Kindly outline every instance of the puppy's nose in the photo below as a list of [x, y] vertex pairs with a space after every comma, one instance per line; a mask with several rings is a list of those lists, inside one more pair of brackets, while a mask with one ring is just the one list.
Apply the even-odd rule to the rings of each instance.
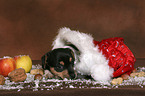
[[71, 73], [69, 74], [71, 79], [76, 79], [77, 75], [75, 71], [74, 73]]

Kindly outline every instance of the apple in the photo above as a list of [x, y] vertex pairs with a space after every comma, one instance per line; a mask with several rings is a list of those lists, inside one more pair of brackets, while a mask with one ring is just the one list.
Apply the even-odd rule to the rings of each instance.
[[15, 60], [13, 58], [9, 57], [3, 57], [5, 58], [0, 58], [0, 74], [6, 77], [7, 77], [10, 72], [16, 69]]
[[20, 56], [15, 56], [14, 58], [16, 62], [16, 69], [21, 68], [25, 69], [26, 74], [27, 73], [31, 70], [32, 66], [32, 61], [29, 55], [18, 55]]

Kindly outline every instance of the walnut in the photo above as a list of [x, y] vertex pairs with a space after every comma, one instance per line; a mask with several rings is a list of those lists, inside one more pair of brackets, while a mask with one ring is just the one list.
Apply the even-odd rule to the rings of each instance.
[[40, 74], [36, 74], [34, 77], [35, 80], [41, 80], [42, 79], [42, 75]]
[[0, 75], [0, 85], [4, 85], [5, 83], [5, 79], [3, 75]]
[[30, 74], [34, 75], [39, 74], [43, 75], [44, 74], [42, 69], [32, 69], [30, 72]]
[[19, 82], [23, 82], [27, 77], [25, 70], [22, 68], [18, 68], [20, 69], [16, 69], [8, 74], [8, 76], [10, 79], [10, 81]]

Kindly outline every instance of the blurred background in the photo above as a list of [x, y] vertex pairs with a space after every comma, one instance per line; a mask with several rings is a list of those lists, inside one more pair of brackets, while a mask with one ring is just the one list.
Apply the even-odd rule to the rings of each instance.
[[40, 60], [41, 56], [47, 52], [51, 50], [52, 46], [51, 46], [54, 39], [57, 34], [59, 28], [68, 27], [74, 30], [78, 30], [81, 32], [92, 34], [95, 40], [99, 40], [98, 41], [112, 37], [122, 37], [125, 39], [125, 43], [132, 51], [136, 58], [145, 58], [145, 0], [0, 0], [0, 57], [7, 56], [14, 56], [22, 54], [26, 54], [30, 55], [33, 60]]

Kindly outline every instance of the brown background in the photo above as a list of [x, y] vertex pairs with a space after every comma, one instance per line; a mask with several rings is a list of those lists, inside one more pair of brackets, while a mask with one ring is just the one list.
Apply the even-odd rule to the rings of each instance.
[[52, 47], [51, 45], [53, 40], [57, 33], [58, 29], [65, 26], [75, 30], [78, 30], [82, 32], [89, 33], [97, 40], [101, 40], [106, 38], [115, 37], [123, 37], [127, 46], [131, 49], [134, 54], [136, 58], [145, 58], [145, 28], [145, 0], [0, 0], [0, 57], [6, 56], [13, 56], [23, 54], [27, 54], [31, 56], [33, 60], [40, 60], [41, 56], [50, 50]]

